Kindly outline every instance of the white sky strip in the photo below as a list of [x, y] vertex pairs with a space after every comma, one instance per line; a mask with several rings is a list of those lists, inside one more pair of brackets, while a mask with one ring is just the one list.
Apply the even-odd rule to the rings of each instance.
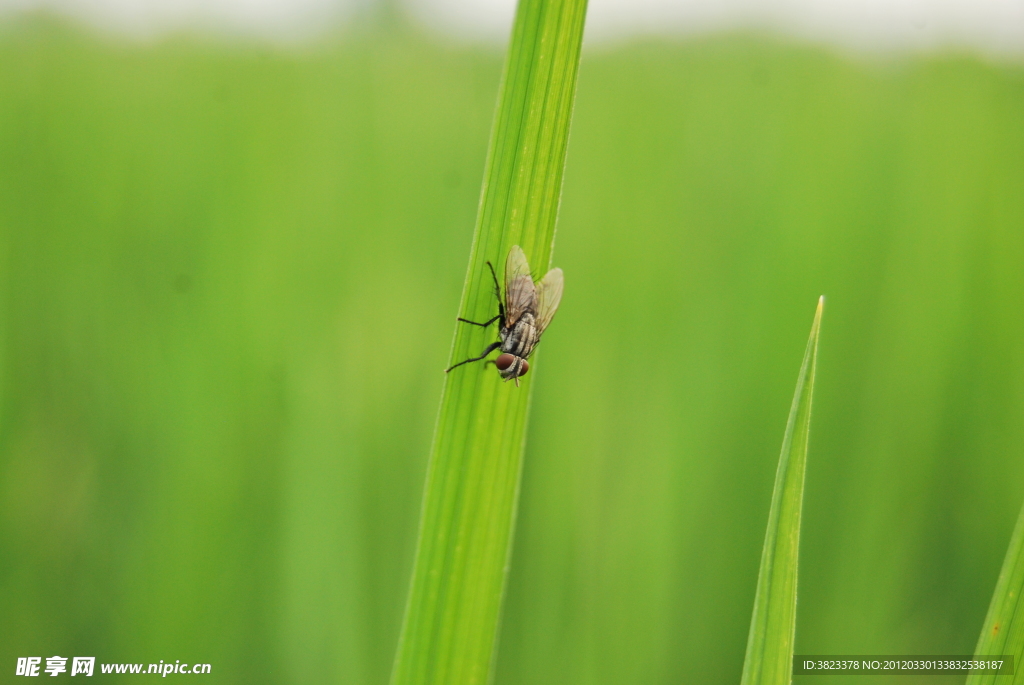
[[[589, 0], [587, 40], [595, 43], [642, 34], [670, 35], [707, 33], [733, 29], [759, 29], [866, 50], [915, 50], [958, 46], [998, 53], [1024, 53], [1024, 0]], [[441, 30], [454, 31], [467, 36], [486, 36], [501, 40], [511, 20], [515, 0], [406, 0], [415, 17]]]
[[[587, 33], [588, 43], [612, 42], [638, 35], [690, 35], [738, 29], [757, 29], [872, 52], [939, 49], [948, 47], [972, 49], [991, 54], [1024, 55], [1024, 0], [590, 0]], [[109, 30], [144, 38], [186, 28], [259, 36], [286, 41], [310, 39], [342, 23], [377, 0], [0, 0], [0, 17], [41, 8]], [[395, 0], [418, 21], [431, 29], [467, 40], [505, 42], [510, 29], [515, 0]]]

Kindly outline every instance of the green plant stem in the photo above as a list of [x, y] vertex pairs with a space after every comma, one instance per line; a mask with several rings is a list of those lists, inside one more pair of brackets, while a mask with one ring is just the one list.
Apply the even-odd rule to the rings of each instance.
[[[391, 681], [393, 685], [457, 685], [486, 682], [490, 678], [512, 539], [532, 379], [542, 365], [533, 364], [521, 387], [502, 382], [493, 368], [480, 363], [461, 366], [446, 377], [429, 466], [411, 587]], [[471, 255], [459, 315], [480, 322], [491, 318], [498, 310], [486, 261], [491, 261], [500, 271], [510, 246], [520, 244], [537, 275], [550, 265], [587, 0], [520, 0], [500, 91]], [[497, 336], [497, 329], [457, 324], [449, 365], [476, 355]]]
[[819, 301], [799, 374], [785, 434], [776, 476], [766, 535], [761, 559], [754, 606], [741, 682], [742, 685], [780, 685], [791, 682], [793, 649], [795, 632], [798, 557], [805, 472], [818, 341], [824, 301], [823, 296]]

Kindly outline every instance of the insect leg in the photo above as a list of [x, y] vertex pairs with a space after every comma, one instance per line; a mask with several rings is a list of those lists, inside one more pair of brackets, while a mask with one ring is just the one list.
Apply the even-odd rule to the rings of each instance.
[[498, 341], [493, 343], [486, 348], [480, 356], [462, 361], [446, 369], [446, 373], [450, 372], [453, 369], [464, 364], [481, 360], [485, 358], [491, 352], [501, 346], [502, 342]]
[[499, 282], [497, 278], [495, 270], [491, 262], [487, 261], [487, 265], [491, 271], [495, 289], [495, 295], [498, 302], [499, 310], [499, 318], [502, 329], [505, 325], [505, 313], [500, 290]]
[[482, 323], [475, 322], [459, 317], [458, 316], [457, 321], [463, 322], [478, 326], [485, 327], [490, 325], [500, 318], [500, 315], [494, 317], [486, 322]]

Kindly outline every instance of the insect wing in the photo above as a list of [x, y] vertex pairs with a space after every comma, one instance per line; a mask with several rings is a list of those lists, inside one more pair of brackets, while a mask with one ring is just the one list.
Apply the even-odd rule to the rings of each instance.
[[505, 271], [506, 327], [511, 327], [517, 322], [524, 312], [534, 309], [536, 304], [536, 289], [530, 274], [528, 262], [521, 248], [516, 245], [511, 248], [507, 258]]
[[564, 283], [563, 272], [559, 267], [549, 271], [545, 276], [536, 286], [537, 295], [536, 316], [536, 325], [538, 333], [542, 333], [549, 325], [557, 310], [562, 296]]

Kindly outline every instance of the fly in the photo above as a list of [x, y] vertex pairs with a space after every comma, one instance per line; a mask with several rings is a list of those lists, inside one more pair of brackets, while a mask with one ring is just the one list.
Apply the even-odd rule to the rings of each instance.
[[493, 361], [504, 381], [515, 379], [517, 387], [519, 377], [525, 375], [529, 369], [528, 359], [557, 310], [563, 291], [563, 272], [559, 267], [551, 270], [536, 284], [531, 277], [528, 262], [521, 248], [517, 245], [511, 248], [505, 264], [504, 299], [503, 303], [497, 276], [491, 261], [486, 262], [493, 277], [499, 312], [495, 317], [483, 323], [474, 322], [460, 317], [459, 321], [486, 328], [498, 320], [500, 340], [489, 345], [479, 356], [462, 361], [447, 369], [446, 373], [463, 364], [482, 360], [494, 350], [500, 348], [501, 354]]

